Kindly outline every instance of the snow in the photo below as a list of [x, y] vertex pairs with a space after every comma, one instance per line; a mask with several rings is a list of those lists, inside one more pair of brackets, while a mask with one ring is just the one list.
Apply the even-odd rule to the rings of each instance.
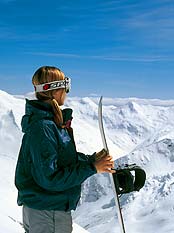
[[[116, 165], [124, 163], [135, 163], [141, 166], [146, 170], [147, 178], [144, 188], [137, 192], [124, 195], [120, 198], [125, 225], [126, 232], [133, 233], [174, 233], [174, 227], [174, 162], [174, 100], [157, 100], [130, 98], [125, 99], [109, 98], [103, 98], [104, 107], [103, 105], [104, 123], [106, 136], [110, 150], [110, 154], [114, 157]], [[1, 149], [0, 156], [0, 182], [1, 186], [0, 199], [0, 233], [23, 232], [21, 225], [21, 207], [17, 206], [16, 201], [17, 191], [14, 185], [14, 174], [17, 157], [22, 137], [20, 122], [25, 109], [25, 98], [33, 98], [35, 94], [29, 93], [25, 96], [13, 96], [3, 91], [0, 91], [0, 145]], [[108, 174], [96, 174], [85, 181], [82, 185], [83, 189], [80, 201], [77, 210], [72, 212], [73, 216], [74, 228], [73, 233], [89, 232], [92, 233], [108, 233], [120, 232], [112, 191]], [[88, 154], [90, 154], [103, 148], [98, 125], [97, 117], [98, 113], [98, 97], [72, 97], [67, 99], [64, 107], [71, 107], [73, 110], [73, 125], [75, 139], [78, 151]]]

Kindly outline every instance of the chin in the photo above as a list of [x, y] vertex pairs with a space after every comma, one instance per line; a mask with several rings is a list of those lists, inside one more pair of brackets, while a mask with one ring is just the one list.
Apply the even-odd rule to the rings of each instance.
[[64, 102], [60, 102], [59, 106], [65, 105], [64, 104]]

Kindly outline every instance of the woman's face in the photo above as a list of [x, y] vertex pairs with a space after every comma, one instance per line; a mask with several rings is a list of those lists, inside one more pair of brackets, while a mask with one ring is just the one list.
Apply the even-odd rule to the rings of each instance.
[[64, 88], [60, 88], [62, 89], [55, 90], [53, 94], [54, 99], [58, 102], [59, 106], [63, 105], [66, 98], [66, 93]]

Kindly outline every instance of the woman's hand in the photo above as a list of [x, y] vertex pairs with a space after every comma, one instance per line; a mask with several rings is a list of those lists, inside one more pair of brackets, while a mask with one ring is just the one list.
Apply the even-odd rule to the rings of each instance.
[[114, 161], [112, 160], [113, 158], [111, 155], [107, 154], [105, 154], [101, 159], [94, 162], [94, 165], [97, 171], [97, 173], [101, 173], [105, 172], [109, 173], [113, 173], [117, 172], [115, 170], [111, 170], [111, 168], [114, 168]]

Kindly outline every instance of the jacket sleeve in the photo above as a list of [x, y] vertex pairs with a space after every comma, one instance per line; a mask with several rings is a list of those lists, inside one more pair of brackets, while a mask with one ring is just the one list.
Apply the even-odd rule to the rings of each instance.
[[81, 162], [79, 161], [74, 165], [66, 167], [58, 167], [59, 152], [57, 139], [54, 132], [51, 128], [46, 125], [40, 125], [36, 124], [33, 128], [31, 135], [30, 146], [30, 152], [32, 160], [31, 172], [34, 180], [38, 185], [47, 190], [54, 191], [63, 191], [75, 186], [79, 185], [84, 182], [87, 178], [91, 176], [97, 172], [94, 166], [90, 162], [88, 163]]
[[95, 162], [96, 154], [96, 152], [95, 152], [91, 155], [87, 155], [81, 152], [77, 152], [78, 158], [79, 161], [91, 163]]

